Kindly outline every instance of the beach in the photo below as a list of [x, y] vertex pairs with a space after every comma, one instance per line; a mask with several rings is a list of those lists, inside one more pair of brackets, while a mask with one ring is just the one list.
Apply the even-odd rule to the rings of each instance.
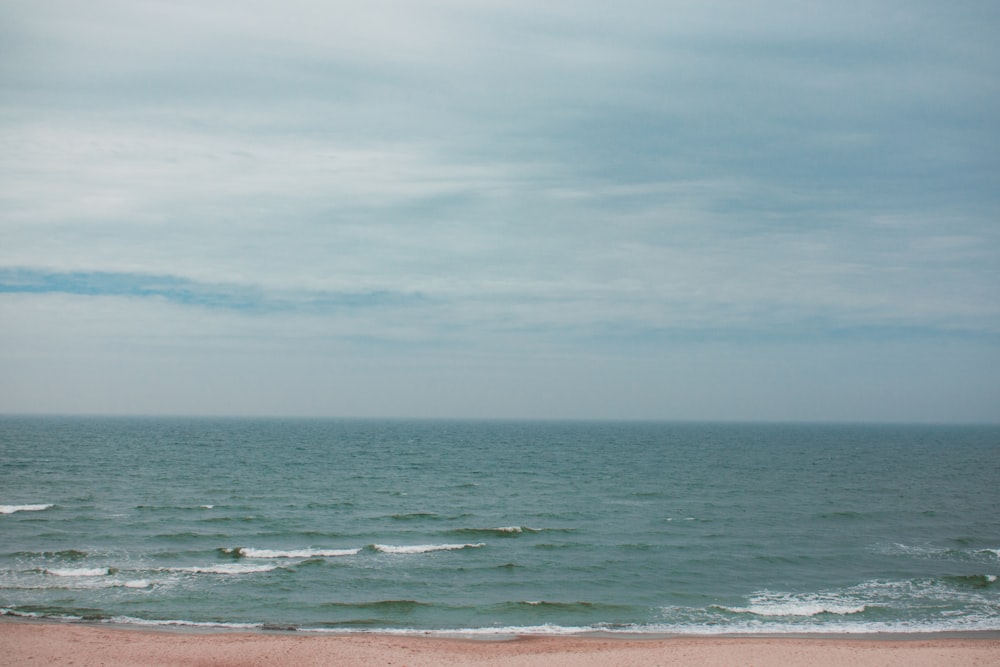
[[566, 636], [539, 636], [497, 640], [477, 640], [361, 633], [347, 634], [265, 633], [147, 630], [73, 623], [44, 623], [7, 620], [0, 622], [0, 665], [152, 666], [157, 665], [297, 665], [390, 665], [411, 667], [451, 665], [531, 666], [682, 665], [794, 665], [963, 666], [1000, 664], [1000, 639], [993, 635], [979, 635], [880, 639], [865, 637], [681, 637], [636, 639]]

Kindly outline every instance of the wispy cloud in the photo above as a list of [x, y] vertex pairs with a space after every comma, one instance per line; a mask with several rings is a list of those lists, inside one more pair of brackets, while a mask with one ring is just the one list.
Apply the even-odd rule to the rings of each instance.
[[294, 310], [339, 310], [416, 304], [424, 300], [420, 294], [395, 294], [383, 291], [367, 292], [298, 292], [294, 294], [267, 292], [250, 286], [201, 283], [176, 276], [103, 272], [78, 272], [52, 273], [28, 269], [0, 269], [0, 293], [43, 294], [64, 294], [97, 297], [151, 298], [183, 305], [241, 310], [263, 313]]

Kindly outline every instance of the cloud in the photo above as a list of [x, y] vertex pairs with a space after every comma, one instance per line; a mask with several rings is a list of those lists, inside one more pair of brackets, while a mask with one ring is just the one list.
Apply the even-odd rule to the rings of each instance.
[[[55, 370], [21, 359], [46, 339], [57, 357], [73, 345], [51, 331], [55, 304], [99, 341], [136, 351], [128, 363], [168, 368], [160, 332], [172, 331], [178, 358], [238, 357], [251, 365], [308, 351], [313, 363], [355, 363], [366, 387], [398, 383], [409, 368], [426, 379], [442, 363], [468, 395], [491, 395], [481, 374], [504, 368], [552, 388], [533, 367], [579, 378], [562, 384], [559, 414], [594, 414], [582, 387], [604, 374], [621, 384], [651, 357], [701, 359], [706, 397], [729, 377], [700, 345], [728, 345], [718, 364], [742, 349], [755, 368], [777, 368], [783, 345], [800, 367], [811, 367], [806, 350], [826, 345], [842, 363], [852, 345], [867, 360], [893, 340], [918, 363], [946, 340], [968, 345], [984, 362], [997, 359], [1000, 328], [1000, 174], [998, 11], [989, 6], [886, 1], [813, 7], [793, 2], [630, 2], [624, 3], [427, 2], [143, 3], [100, 1], [5, 4], [0, 10], [0, 300], [7, 333], [4, 360], [26, 370], [0, 396], [13, 401], [33, 380]], [[926, 391], [953, 406], [970, 398], [945, 377], [968, 363], [934, 371], [943, 389]], [[728, 399], [668, 412], [725, 416], [737, 407]], [[627, 397], [665, 389], [642, 373]], [[606, 414], [659, 414], [650, 403], [631, 411], [624, 400]], [[308, 361], [285, 370], [268, 361], [266, 375], [307, 374]], [[913, 381], [901, 352], [893, 368], [900, 387]], [[790, 372], [790, 383], [805, 395], [806, 374]], [[847, 364], [830, 361], [825, 370], [835, 377]], [[242, 341], [225, 354], [225, 340]]]

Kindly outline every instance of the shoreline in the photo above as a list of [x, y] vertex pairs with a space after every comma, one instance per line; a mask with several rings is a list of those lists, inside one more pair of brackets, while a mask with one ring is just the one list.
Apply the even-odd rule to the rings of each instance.
[[669, 664], [697, 665], [748, 664], [787, 666], [805, 664], [879, 666], [984, 665], [1000, 663], [1000, 633], [989, 631], [899, 634], [785, 635], [585, 635], [447, 636], [436, 634], [221, 629], [176, 626], [144, 627], [95, 622], [49, 621], [43, 619], [1, 618], [0, 623], [0, 665], [104, 665], [109, 667], [131, 665], [346, 665], [391, 664], [411, 667], [481, 664], [524, 667], [572, 665], [588, 666], [626, 664], [642, 667]]
[[0, 625], [5, 623], [105, 628], [127, 631], [176, 634], [241, 634], [296, 637], [365, 636], [406, 637], [477, 642], [499, 642], [538, 638], [595, 639], [613, 641], [634, 641], [680, 639], [782, 639], [835, 640], [842, 639], [884, 641], [922, 641], [944, 639], [971, 639], [1000, 640], [1000, 629], [891, 631], [845, 632], [806, 631], [800, 632], [728, 632], [710, 633], [609, 631], [600, 629], [559, 632], [529, 631], [518, 632], [519, 628], [499, 629], [495, 632], [487, 628], [424, 629], [416, 628], [378, 628], [366, 629], [297, 627], [262, 624], [233, 625], [176, 621], [144, 622], [125, 622], [108, 619], [93, 619], [0, 614]]

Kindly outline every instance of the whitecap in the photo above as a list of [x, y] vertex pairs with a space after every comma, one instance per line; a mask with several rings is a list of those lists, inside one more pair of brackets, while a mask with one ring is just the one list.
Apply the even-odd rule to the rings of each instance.
[[471, 543], [469, 544], [454, 544], [420, 545], [398, 546], [376, 544], [372, 545], [375, 550], [385, 553], [394, 554], [419, 554], [437, 551], [442, 551], [459, 550], [467, 548], [477, 548], [484, 547], [486, 543]]
[[44, 573], [52, 576], [69, 577], [88, 577], [105, 576], [110, 574], [110, 570], [107, 566], [102, 568], [59, 568], [45, 569]]
[[28, 504], [24, 505], [0, 505], [0, 514], [11, 514], [16, 512], [33, 511], [43, 511], [52, 507], [53, 507], [53, 504]]
[[360, 548], [350, 549], [307, 549], [277, 550], [246, 548], [239, 548], [234, 551], [239, 555], [248, 558], [270, 559], [277, 558], [300, 558], [305, 559], [319, 557], [336, 557], [349, 556], [358, 554], [361, 550]]

